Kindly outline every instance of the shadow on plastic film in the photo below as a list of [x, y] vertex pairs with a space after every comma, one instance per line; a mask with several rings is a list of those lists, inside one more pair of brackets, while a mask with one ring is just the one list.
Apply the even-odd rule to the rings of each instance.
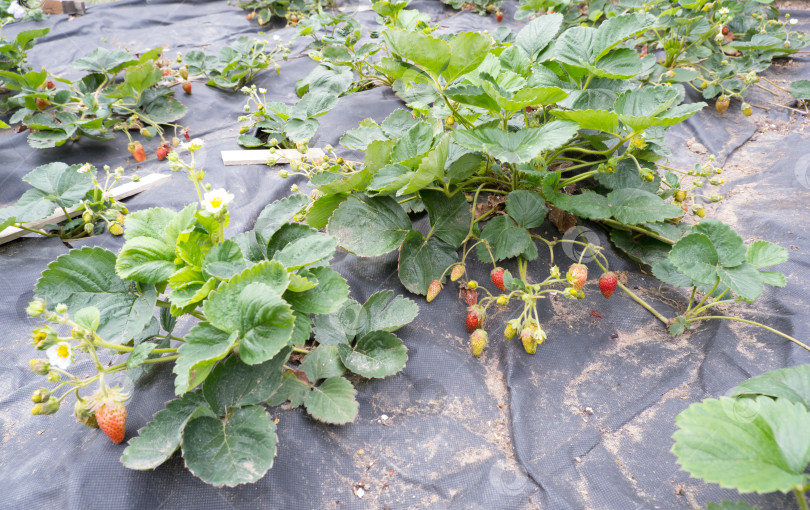
[[799, 185], [806, 190], [810, 190], [810, 154], [807, 154], [800, 157], [794, 164], [794, 176]]

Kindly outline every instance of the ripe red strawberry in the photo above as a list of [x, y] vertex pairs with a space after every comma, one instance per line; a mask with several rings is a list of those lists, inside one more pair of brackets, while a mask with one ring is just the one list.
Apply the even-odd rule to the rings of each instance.
[[137, 162], [142, 162], [146, 160], [145, 150], [140, 142], [131, 142], [128, 146], [129, 151]]
[[192, 86], [190, 82], [188, 81], [187, 81], [183, 83], [182, 87], [186, 94], [191, 94], [192, 92]]
[[723, 26], [721, 31], [724, 36], [729, 34], [729, 29], [727, 26]]
[[505, 271], [502, 267], [496, 267], [490, 272], [491, 279], [493, 283], [499, 290], [504, 291], [506, 290], [505, 286], [503, 282], [503, 278]]
[[43, 98], [36, 98], [35, 100], [37, 108], [40, 110], [43, 110], [50, 106], [50, 102], [47, 100]]
[[46, 83], [46, 87], [51, 90], [55, 88], [55, 85], [53, 81], [52, 80], [48, 80]]
[[157, 159], [161, 161], [165, 159], [168, 153], [168, 151], [164, 146], [160, 146], [156, 149], [156, 153]]
[[162, 76], [165, 77], [171, 74], [171, 69], [167, 67], [165, 68], [164, 68], [162, 72]]
[[600, 290], [602, 294], [605, 298], [610, 298], [616, 290], [618, 281], [616, 276], [613, 272], [609, 272], [601, 275], [598, 281], [598, 285]]
[[571, 265], [566, 275], [566, 277], [571, 286], [577, 290], [580, 290], [584, 285], [587, 279], [588, 270], [586, 266], [580, 263], [576, 263]]
[[187, 142], [191, 140], [191, 139], [188, 129], [183, 129], [182, 133]]
[[99, 427], [114, 443], [118, 444], [123, 441], [125, 434], [125, 428], [127, 412], [125, 407], [122, 403], [111, 400], [105, 400], [96, 408], [95, 413], [96, 420]]
[[470, 338], [471, 342], [472, 352], [475, 357], [479, 357], [482, 353], [487, 344], [488, 339], [488, 335], [486, 331], [482, 329], [476, 329], [472, 334]]
[[485, 317], [485, 313], [484, 308], [478, 305], [473, 305], [468, 313], [466, 320], [466, 325], [468, 332], [472, 332], [482, 326]]
[[427, 302], [431, 302], [440, 292], [443, 288], [441, 284], [438, 280], [433, 280], [430, 284], [428, 289], [426, 298]]
[[502, 22], [504, 16], [502, 12], [499, 11], [496, 15], [496, 21], [498, 22]]

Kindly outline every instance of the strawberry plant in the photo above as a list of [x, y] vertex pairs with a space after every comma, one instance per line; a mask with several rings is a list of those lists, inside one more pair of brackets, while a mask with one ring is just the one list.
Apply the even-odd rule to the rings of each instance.
[[[733, 389], [730, 396], [696, 402], [677, 416], [678, 429], [673, 436], [675, 443], [672, 450], [682, 468], [696, 478], [744, 493], [794, 492], [800, 509], [808, 509], [805, 493], [810, 487], [810, 479], [806, 472], [810, 458], [810, 365], [802, 365], [772, 371], [750, 379]], [[743, 501], [737, 503], [725, 502], [720, 506], [710, 504], [708, 509], [754, 509]]]
[[[517, 34], [494, 36], [470, 32], [435, 37], [420, 30], [389, 25], [380, 33], [384, 46], [365, 60], [413, 110], [397, 110], [380, 124], [369, 120], [340, 138], [346, 148], [366, 152], [363, 165], [337, 158], [293, 165], [294, 172], [307, 176], [315, 190], [305, 220], [315, 228], [327, 227], [346, 249], [360, 256], [374, 257], [398, 250], [400, 280], [409, 291], [435, 299], [448, 274], [460, 278], [470, 254], [493, 267], [493, 281], [500, 295], [466, 278], [460, 283], [471, 308], [467, 323], [471, 332], [485, 325], [488, 308], [523, 301], [523, 313], [507, 325], [507, 339], [518, 333], [530, 354], [546, 339], [537, 311], [539, 301], [553, 295], [582, 300], [588, 267], [578, 263], [562, 271], [554, 264], [556, 247], [572, 242], [594, 258], [606, 298], [618, 287], [679, 335], [698, 320], [743, 318], [706, 314], [713, 305], [754, 301], [766, 285], [784, 286], [782, 274], [761, 270], [786, 261], [786, 250], [763, 240], [746, 247], [731, 227], [705, 217], [704, 203], [720, 201], [723, 196], [705, 190], [724, 183], [713, 160], [689, 170], [676, 169], [660, 161], [669, 155], [664, 140], [665, 130], [697, 113], [706, 103], [684, 103], [684, 85], [651, 83], [656, 64], [653, 54], [641, 55], [627, 42], [654, 29], [660, 23], [647, 12], [614, 16], [595, 28], [578, 26], [565, 29], [562, 14], [537, 17]], [[689, 307], [683, 315], [667, 319], [611, 275], [607, 260], [598, 247], [576, 239], [546, 239], [537, 232], [551, 208], [606, 227], [615, 246], [632, 259], [649, 266], [665, 282], [691, 289]], [[359, 75], [358, 67], [329, 56], [339, 53], [324, 45], [317, 57], [327, 63], [318, 68], [323, 80], [335, 79], [347, 68]], [[537, 242], [548, 249], [549, 274], [538, 277], [527, 275], [527, 262], [540, 258]], [[417, 229], [409, 215], [427, 211], [429, 230]], [[497, 265], [506, 259], [517, 259], [518, 274], [514, 276]], [[690, 210], [700, 222], [694, 225], [684, 218]], [[805, 348], [797, 339], [779, 333]]]
[[[419, 311], [416, 304], [389, 291], [375, 293], [363, 304], [349, 298], [348, 283], [327, 265], [337, 246], [337, 239], [292, 221], [309, 200], [300, 193], [269, 204], [258, 217], [254, 229], [231, 237], [226, 235], [233, 194], [204, 185], [204, 173], [192, 162], [183, 161], [176, 152], [168, 158], [172, 169], [188, 173], [201, 200], [178, 211], [158, 207], [129, 214], [124, 233], [126, 241], [118, 254], [96, 246], [73, 250], [52, 262], [36, 284], [36, 299], [28, 306], [28, 313], [47, 322], [31, 334], [35, 348], [45, 352], [46, 358], [31, 360], [31, 367], [51, 384], [34, 392], [32, 414], [54, 414], [71, 395], [75, 395], [74, 415], [81, 424], [102, 429], [116, 444], [126, 436], [126, 401], [134, 396], [115, 380], [120, 372], [134, 379], [157, 364], [172, 364], [176, 399], [169, 402], [123, 451], [122, 462], [131, 469], [152, 469], [161, 464], [180, 448], [190, 471], [209, 484], [232, 486], [259, 480], [272, 465], [277, 443], [276, 427], [265, 407], [289, 402], [292, 407], [303, 406], [312, 418], [337, 425], [352, 421], [359, 411], [353, 384], [344, 376], [350, 372], [365, 378], [383, 378], [404, 368], [407, 349], [393, 332], [409, 323]], [[180, 317], [190, 318], [194, 325], [181, 337], [174, 329]], [[191, 153], [202, 148], [200, 142], [191, 142]]]
[[[104, 166], [105, 179], [103, 185], [98, 181], [96, 168], [89, 164], [79, 165], [69, 165], [57, 162], [39, 166], [22, 178], [33, 188], [26, 191], [15, 205], [0, 209], [0, 231], [11, 226], [50, 237], [57, 236], [67, 240], [98, 234], [107, 230], [114, 235], [122, 235], [127, 208], [110, 195], [110, 189], [124, 177], [122, 167], [111, 171], [108, 166]], [[58, 225], [47, 225], [42, 229], [32, 229], [25, 224], [47, 218], [56, 211], [62, 211], [67, 219]], [[137, 176], [125, 178], [137, 181]]]
[[333, 80], [319, 82], [315, 80], [304, 89], [303, 95], [293, 106], [278, 102], [267, 101], [266, 89], [254, 87], [243, 87], [242, 91], [248, 96], [244, 109], [246, 115], [239, 117], [239, 122], [248, 122], [240, 128], [239, 144], [245, 147], [257, 147], [264, 146], [278, 148], [292, 148], [302, 144], [306, 145], [317, 132], [320, 125], [317, 118], [327, 113], [337, 104], [339, 95], [347, 83]]
[[689, 2], [666, 1], [649, 4], [619, 3], [597, 0], [584, 5], [569, 1], [523, 0], [517, 17], [526, 17], [541, 11], [555, 11], [564, 14], [566, 24], [598, 26], [613, 17], [629, 14], [649, 13], [657, 17], [657, 23], [633, 41], [633, 46], [643, 53], [657, 54], [658, 62], [653, 68], [649, 80], [654, 83], [682, 83], [701, 94], [707, 99], [718, 97], [718, 112], [726, 112], [731, 98], [742, 100], [741, 110], [745, 115], [750, 115], [750, 105], [742, 101], [749, 87], [757, 85], [760, 73], [769, 67], [773, 59], [793, 54], [805, 46], [803, 34], [789, 31], [789, 13], [782, 21], [771, 0], [701, 0]]
[[281, 43], [278, 36], [273, 37], [274, 46], [267, 40], [244, 36], [238, 38], [235, 42], [222, 48], [217, 55], [206, 55], [200, 50], [194, 50], [187, 53], [184, 57], [184, 62], [190, 76], [203, 76], [207, 78], [207, 85], [224, 89], [236, 90], [251, 82], [259, 72], [273, 65], [276, 72], [280, 72], [280, 67], [277, 62], [281, 60], [286, 60], [289, 54], [289, 48]]
[[[88, 55], [72, 63], [71, 68], [88, 73], [84, 77], [74, 80], [51, 75], [45, 69], [29, 72], [0, 70], [0, 75], [5, 87], [14, 93], [3, 99], [2, 106], [12, 112], [10, 123], [19, 123], [29, 131], [28, 144], [35, 148], [53, 148], [82, 137], [105, 141], [113, 139], [115, 131], [123, 131], [132, 143], [131, 150], [135, 156], [134, 143], [129, 131], [135, 130], [147, 139], [158, 137], [164, 144], [164, 126], [169, 126], [179, 133], [181, 128], [173, 123], [185, 115], [186, 107], [173, 97], [171, 86], [180, 82], [162, 68], [168, 65], [160, 59], [163, 48], [157, 48], [136, 57], [126, 52], [97, 48]], [[57, 87], [57, 83], [67, 87]]]
[[237, 4], [240, 8], [252, 11], [246, 16], [250, 20], [255, 18], [260, 25], [264, 25], [275, 19], [285, 19], [288, 24], [296, 25], [313, 13], [319, 12], [325, 7], [333, 6], [334, 2], [328, 1], [322, 2], [319, 0], [238, 0]]

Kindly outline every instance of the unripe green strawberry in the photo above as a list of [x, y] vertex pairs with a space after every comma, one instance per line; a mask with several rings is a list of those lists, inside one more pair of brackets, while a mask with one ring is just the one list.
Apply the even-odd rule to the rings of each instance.
[[697, 208], [694, 212], [698, 217], [702, 218], [705, 217], [706, 213], [705, 214], [705, 209], [701, 207]]
[[93, 215], [90, 211], [86, 211], [82, 214], [82, 218], [85, 223], [92, 223], [93, 219]]
[[505, 295], [500, 295], [496, 300], [496, 304], [500, 306], [505, 306], [509, 303], [509, 298]]
[[92, 405], [88, 400], [80, 399], [76, 401], [74, 408], [74, 416], [78, 422], [90, 428], [99, 428], [95, 415], [95, 413], [92, 409]]
[[464, 275], [465, 271], [465, 267], [462, 263], [457, 265], [452, 268], [450, 276], [451, 281], [455, 281], [454, 282], [458, 280]]
[[523, 345], [524, 349], [527, 353], [532, 355], [536, 353], [537, 344], [531, 334], [531, 333], [524, 330], [521, 334], [521, 341]]
[[48, 415], [56, 413], [59, 409], [60, 405], [60, 401], [54, 397], [49, 397], [45, 402], [34, 405], [31, 410], [31, 415]]
[[475, 357], [479, 357], [482, 353], [487, 344], [488, 339], [488, 335], [486, 331], [482, 329], [476, 329], [472, 334], [470, 338], [471, 342], [472, 352]]
[[427, 302], [431, 302], [438, 295], [442, 289], [441, 283], [437, 280], [433, 280], [430, 284], [428, 289], [426, 298]]
[[504, 291], [506, 290], [503, 280], [503, 278], [505, 271], [502, 267], [496, 267], [490, 272], [491, 279], [493, 283], [499, 290]]
[[507, 341], [509, 341], [515, 337], [520, 326], [520, 323], [518, 319], [513, 319], [506, 322], [506, 326], [504, 332], [504, 336]]
[[618, 280], [616, 276], [613, 272], [608, 272], [601, 275], [599, 279], [598, 284], [600, 290], [602, 294], [605, 298], [610, 298], [613, 294], [617, 288]]
[[34, 391], [31, 398], [34, 403], [42, 403], [48, 400], [50, 396], [50, 391], [45, 388], [41, 388]]
[[113, 223], [110, 223], [108, 228], [109, 232], [113, 235], [118, 236], [122, 235], [124, 232], [123, 228], [120, 223], [116, 222], [111, 222]]
[[716, 102], [716, 111], [721, 114], [725, 113], [728, 109], [730, 104], [730, 100], [727, 96], [723, 95]]
[[678, 190], [675, 194], [674, 198], [676, 202], [682, 202], [686, 199], [687, 195], [686, 191], [684, 190]]
[[31, 368], [33, 372], [40, 375], [47, 375], [50, 369], [50, 364], [47, 360], [43, 359], [32, 359], [29, 363]]
[[744, 101], [741, 105], [741, 111], [743, 115], [747, 117], [752, 115], [752, 109], [751, 105]]
[[476, 289], [478, 285], [476, 281], [475, 280], [471, 280], [467, 283], [467, 287], [470, 289], [474, 290]]
[[574, 289], [578, 290], [583, 287], [587, 280], [588, 270], [586, 266], [579, 263], [575, 263], [570, 266], [567, 272], [566, 277], [568, 281]]

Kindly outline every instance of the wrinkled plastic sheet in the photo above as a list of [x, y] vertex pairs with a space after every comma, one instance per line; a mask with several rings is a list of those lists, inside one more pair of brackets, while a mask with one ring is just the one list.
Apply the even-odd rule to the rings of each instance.
[[[471, 357], [463, 319], [465, 309], [451, 284], [430, 306], [417, 297], [422, 309], [415, 322], [399, 331], [409, 350], [408, 366], [396, 376], [359, 384], [360, 413], [355, 423], [337, 427], [318, 423], [298, 409], [271, 408], [278, 422], [279, 446], [273, 469], [256, 484], [215, 489], [189, 474], [179, 453], [154, 471], [129, 471], [118, 462], [123, 447], [76, 423], [67, 409], [47, 418], [30, 416], [30, 394], [44, 382], [29, 371], [28, 360], [37, 356], [27, 339], [36, 323], [23, 313], [39, 274], [57, 257], [70, 249], [59, 240], [31, 237], [0, 246], [0, 321], [4, 330], [0, 363], [0, 508], [104, 508], [467, 509], [685, 509], [739, 497], [737, 493], [692, 478], [679, 469], [671, 449], [675, 416], [692, 402], [728, 393], [740, 381], [768, 370], [810, 362], [808, 353], [764, 330], [729, 322], [710, 322], [674, 340], [652, 316], [620, 293], [605, 301], [590, 281], [583, 302], [551, 300], [541, 306], [541, 319], [550, 339], [532, 357], [524, 353], [519, 342], [504, 342], [498, 330], [510, 312], [496, 313], [491, 320], [490, 345], [480, 359]], [[721, 117], [709, 108], [670, 131], [671, 163], [682, 167], [705, 161], [711, 152], [725, 168], [724, 201], [707, 206], [711, 214], [733, 225], [747, 241], [766, 238], [790, 249], [791, 260], [779, 268], [788, 276], [787, 288], [767, 291], [754, 307], [730, 310], [805, 340], [809, 335], [807, 289], [810, 284], [810, 151], [806, 118], [768, 103], [789, 104], [789, 99], [754, 90], [750, 102], [767, 107], [748, 119], [733, 111]], [[199, 47], [211, 53], [239, 36], [258, 32], [242, 11], [224, 2], [127, 1], [91, 7], [83, 18], [52, 17], [43, 23], [53, 29], [30, 53], [30, 63], [69, 77], [76, 75], [67, 65], [98, 46], [142, 51], [164, 44], [167, 56]], [[177, 95], [190, 109], [182, 123], [207, 142], [202, 154], [208, 182], [236, 194], [230, 232], [248, 230], [263, 206], [288, 194], [295, 179], [281, 180], [274, 169], [263, 166], [222, 167], [219, 151], [236, 149], [237, 119], [245, 97], [195, 84], [192, 96]], [[52, 161], [123, 165], [130, 175], [169, 171], [151, 156], [155, 143], [145, 144], [151, 159], [137, 166], [128, 155], [124, 138], [105, 144], [82, 139], [54, 150], [33, 150], [25, 143], [25, 132], [0, 135], [0, 204], [12, 204], [26, 188], [19, 178], [36, 166]], [[402, 104], [389, 89], [378, 88], [342, 98], [338, 106], [324, 118], [312, 146], [337, 145], [340, 135], [368, 116], [380, 121]], [[408, 294], [398, 281], [396, 254], [365, 260], [339, 250], [331, 264], [349, 281], [353, 297], [361, 302], [382, 288]], [[127, 440], [173, 397], [172, 373], [164, 366], [140, 381], [128, 406]], [[610, 266], [625, 273], [629, 285], [669, 317], [685, 305], [685, 297], [655, 280], [636, 264], [608, 247]], [[307, 57], [284, 62], [280, 77], [269, 70], [255, 80], [275, 101], [295, 102], [294, 83], [316, 65]], [[159, 206], [178, 208], [195, 199], [192, 185], [180, 174], [168, 183], [127, 200], [130, 210]], [[447, 30], [495, 30], [496, 21], [467, 12], [456, 13], [435, 1], [422, 0], [411, 5], [442, 21]], [[771, 68], [767, 75], [781, 84], [810, 77], [807, 58], [798, 58]], [[745, 495], [744, 499], [770, 509], [793, 507], [792, 495]], [[123, 240], [107, 235], [71, 243], [72, 247], [99, 246], [117, 251]], [[608, 246], [607, 237], [597, 225], [580, 225], [592, 241]], [[376, 14], [348, 6], [366, 29], [374, 28]], [[528, 266], [541, 279], [550, 261], [541, 246], [541, 257]], [[487, 282], [488, 269], [480, 264], [472, 266], [473, 278]], [[579, 254], [558, 252], [555, 262], [564, 267]], [[272, 26], [267, 32], [289, 39], [294, 29]], [[807, 27], [807, 12], [793, 11], [800, 28]], [[10, 35], [30, 25], [22, 24], [5, 28]], [[292, 47], [295, 55], [307, 42], [299, 38]], [[547, 236], [561, 235], [548, 224], [543, 227]], [[506, 5], [506, 19], [511, 21], [514, 5]]]

